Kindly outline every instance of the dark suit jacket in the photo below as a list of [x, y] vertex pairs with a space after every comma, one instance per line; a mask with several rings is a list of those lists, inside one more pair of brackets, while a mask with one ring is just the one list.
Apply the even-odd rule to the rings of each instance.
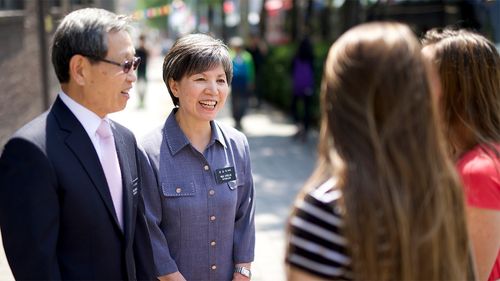
[[122, 173], [123, 187], [124, 232], [119, 226], [103, 170], [92, 143], [83, 127], [65, 104], [58, 97], [51, 109], [24, 126], [8, 141], [0, 158], [0, 224], [6, 255], [15, 278], [45, 280], [52, 279], [119, 280], [152, 279], [155, 275], [148, 230], [144, 214], [136, 142], [132, 132], [117, 123], [111, 123]]

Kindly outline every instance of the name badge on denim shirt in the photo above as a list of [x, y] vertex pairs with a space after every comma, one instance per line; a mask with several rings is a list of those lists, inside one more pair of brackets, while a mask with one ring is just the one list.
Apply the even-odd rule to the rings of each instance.
[[231, 181], [236, 180], [235, 172], [234, 167], [228, 167], [224, 168], [215, 170], [215, 178], [217, 183], [220, 184]]

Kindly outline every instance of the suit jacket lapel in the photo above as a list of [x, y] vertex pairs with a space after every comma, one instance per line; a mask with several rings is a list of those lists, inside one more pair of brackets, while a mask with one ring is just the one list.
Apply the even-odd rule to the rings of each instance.
[[61, 129], [67, 132], [67, 136], [65, 142], [69, 148], [80, 161], [82, 165], [101, 197], [108, 211], [114, 219], [115, 225], [120, 229], [114, 208], [107, 181], [96, 151], [87, 133], [78, 120], [58, 96], [51, 110], [55, 117]]
[[[134, 194], [137, 190], [138, 181], [137, 174], [133, 172], [135, 169], [131, 168], [131, 164], [136, 163], [135, 157], [134, 159], [130, 159], [130, 155], [134, 155], [133, 153], [134, 147], [129, 147], [125, 141], [124, 137], [112, 122], [112, 128], [119, 162], [122, 176], [123, 192], [123, 198], [124, 232], [126, 240], [128, 240], [132, 232], [133, 226], [133, 220], [131, 219], [133, 216], [133, 200]], [[134, 192], [134, 187], [136, 189]]]

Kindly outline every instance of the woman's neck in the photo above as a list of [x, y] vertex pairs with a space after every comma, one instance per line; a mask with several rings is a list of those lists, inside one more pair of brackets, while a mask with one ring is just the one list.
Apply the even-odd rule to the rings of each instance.
[[211, 127], [209, 122], [196, 122], [192, 119], [187, 118], [178, 112], [175, 117], [179, 126], [190, 142], [192, 146], [202, 154], [210, 141], [211, 137]]
[[451, 142], [453, 147], [454, 153], [453, 152], [454, 156], [455, 159], [459, 159], [464, 153], [470, 150], [476, 146], [477, 145], [477, 141], [474, 136], [474, 133], [470, 130], [465, 127], [466, 126], [461, 126], [455, 133], [452, 138]]

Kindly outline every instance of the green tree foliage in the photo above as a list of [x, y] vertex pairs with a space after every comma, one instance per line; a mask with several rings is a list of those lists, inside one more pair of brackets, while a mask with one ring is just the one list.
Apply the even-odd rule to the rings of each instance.
[[[263, 93], [263, 98], [286, 112], [289, 112], [292, 97], [291, 64], [298, 45], [296, 42], [284, 45], [270, 47], [268, 55], [262, 68], [264, 80], [263, 85], [265, 85]], [[320, 85], [322, 77], [324, 64], [331, 42], [321, 42], [314, 44], [315, 58], [314, 63], [315, 85], [315, 91], [313, 96], [312, 109], [311, 107], [313, 121], [316, 123], [320, 116], [319, 98]]]

